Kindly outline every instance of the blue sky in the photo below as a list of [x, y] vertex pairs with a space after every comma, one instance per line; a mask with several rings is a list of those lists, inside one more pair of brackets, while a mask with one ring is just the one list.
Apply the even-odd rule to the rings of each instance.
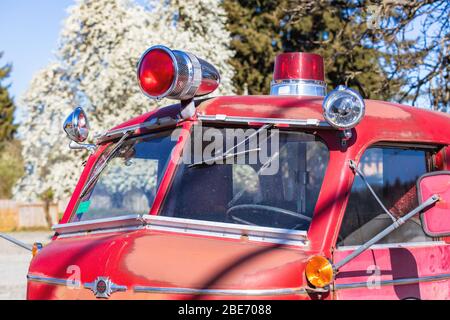
[[[13, 70], [9, 82], [11, 83], [10, 92], [17, 101], [24, 92], [29, 84], [34, 74], [40, 69], [45, 67], [53, 58], [53, 54], [57, 46], [58, 37], [64, 20], [67, 16], [67, 8], [71, 5], [75, 3], [75, 0], [0, 0], [0, 51], [4, 52], [4, 56], [0, 61], [0, 65], [7, 63], [13, 63]], [[20, 111], [16, 115], [16, 121], [20, 122], [21, 116]], [[417, 33], [418, 29], [412, 28], [410, 31], [410, 35]], [[137, 0], [137, 2], [143, 2], [143, 0]]]
[[53, 53], [56, 49], [58, 37], [63, 21], [67, 15], [66, 9], [76, 1], [73, 0], [0, 0], [0, 51], [4, 51], [4, 56], [0, 61], [0, 65], [7, 63], [13, 63], [13, 70], [9, 82], [11, 83], [10, 92], [17, 100], [21, 94], [25, 91], [34, 73], [40, 69], [45, 67], [53, 58]]

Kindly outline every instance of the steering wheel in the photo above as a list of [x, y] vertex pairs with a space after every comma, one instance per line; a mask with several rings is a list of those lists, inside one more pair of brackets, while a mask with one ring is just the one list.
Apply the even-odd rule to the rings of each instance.
[[236, 205], [231, 207], [227, 210], [226, 215], [236, 222], [245, 224], [250, 225], [256, 225], [251, 222], [241, 218], [235, 216], [232, 212], [237, 211], [247, 211], [252, 210], [258, 212], [273, 212], [287, 216], [296, 218], [304, 221], [309, 223], [313, 220], [310, 217], [288, 210], [276, 207], [266, 205], [246, 204], [242, 204], [240, 205]]

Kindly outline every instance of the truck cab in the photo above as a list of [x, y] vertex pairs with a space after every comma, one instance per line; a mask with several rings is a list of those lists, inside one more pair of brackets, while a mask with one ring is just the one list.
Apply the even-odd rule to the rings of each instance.
[[[91, 152], [61, 221], [54, 228], [53, 240], [35, 255], [29, 268], [27, 298], [35, 299], [450, 299], [450, 208], [443, 199], [450, 185], [450, 117], [446, 114], [382, 101], [364, 100], [351, 89], [340, 87], [327, 94], [323, 79], [323, 62], [320, 56], [300, 53], [283, 54], [277, 57], [271, 96], [227, 96], [193, 99], [215, 90], [221, 78], [213, 66], [191, 54], [156, 45], [145, 52], [138, 68], [139, 84], [147, 96], [158, 99], [165, 97], [181, 100], [175, 104], [146, 113], [107, 131], [97, 138], [95, 145], [82, 144], [88, 130], [87, 115], [78, 107], [66, 122], [65, 128], [77, 148], [86, 148]], [[435, 197], [423, 198], [428, 177], [444, 177]], [[424, 214], [440, 207], [439, 232]]]

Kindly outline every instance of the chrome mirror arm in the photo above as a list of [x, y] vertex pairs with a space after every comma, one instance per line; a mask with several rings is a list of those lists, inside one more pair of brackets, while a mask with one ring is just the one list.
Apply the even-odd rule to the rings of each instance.
[[95, 144], [84, 144], [76, 142], [72, 140], [69, 144], [69, 148], [75, 150], [88, 150], [90, 154], [92, 154], [96, 151], [97, 147]]
[[362, 245], [356, 249], [350, 254], [332, 266], [336, 274], [340, 268], [355, 258], [368, 249], [374, 244], [397, 229], [407, 221], [419, 213], [435, 203], [440, 200], [438, 195], [433, 195], [417, 207], [402, 217], [399, 218], [386, 228]]
[[433, 195], [417, 207], [402, 217], [396, 218], [391, 213], [384, 205], [381, 200], [374, 191], [363, 173], [358, 167], [355, 161], [351, 160], [350, 161], [349, 167], [354, 171], [356, 175], [359, 175], [370, 192], [376, 200], [385, 213], [393, 220], [393, 223], [365, 243], [360, 246], [356, 249], [350, 254], [337, 263], [333, 265], [334, 271], [337, 274], [340, 268], [355, 258], [368, 249], [373, 245], [397, 229], [407, 221], [439, 200], [439, 196], [435, 194]]
[[32, 246], [25, 243], [6, 234], [2, 233], [0, 233], [0, 238], [2, 238], [20, 247], [29, 251], [32, 251], [33, 247]]
[[183, 100], [181, 101], [180, 106], [180, 117], [185, 120], [190, 118], [194, 116], [196, 113], [196, 109], [195, 102], [193, 98], [185, 100]]

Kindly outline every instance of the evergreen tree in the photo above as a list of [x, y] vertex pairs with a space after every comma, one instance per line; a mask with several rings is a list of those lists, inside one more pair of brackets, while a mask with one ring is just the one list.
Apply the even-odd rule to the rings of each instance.
[[[15, 108], [14, 102], [10, 96], [8, 90], [8, 86], [2, 82], [9, 77], [11, 70], [11, 65], [6, 65], [0, 68], [0, 142], [7, 140], [12, 140], [17, 127], [13, 123], [13, 119]], [[0, 60], [2, 57], [4, 53], [0, 52]]]
[[267, 94], [270, 90], [270, 83], [272, 79], [273, 65], [276, 54], [283, 51], [281, 37], [282, 28], [280, 22], [280, 20], [283, 15], [282, 5], [286, 0], [281, 0], [280, 2], [268, 0], [247, 0], [243, 1], [229, 0], [224, 0], [224, 7], [228, 15], [228, 23], [227, 25], [232, 37], [231, 46], [236, 53], [230, 62], [236, 71], [233, 79], [236, 90], [238, 94], [248, 93], [251, 94]]
[[12, 197], [12, 190], [17, 181], [22, 177], [24, 172], [22, 155], [21, 154], [21, 146], [19, 140], [6, 140], [1, 143], [0, 158], [0, 199], [8, 199]]
[[[19, 141], [15, 140], [14, 136], [17, 126], [13, 123], [14, 117], [15, 105], [8, 91], [8, 86], [3, 83], [4, 80], [8, 78], [12, 69], [10, 65], [6, 65], [0, 68], [0, 198], [10, 198], [12, 195], [12, 188], [23, 173], [23, 163], [21, 155], [21, 147]], [[3, 55], [0, 51], [0, 59]]]
[[264, 0], [223, 0], [229, 19], [228, 26], [233, 37], [232, 47], [237, 53], [232, 62], [236, 70], [234, 81], [237, 90], [241, 92], [247, 87], [250, 94], [267, 94], [270, 90], [274, 60], [277, 53], [298, 51], [319, 53], [324, 57], [325, 63], [326, 81], [330, 89], [342, 84], [357, 89], [365, 98], [380, 99], [389, 99], [397, 93], [401, 85], [401, 81], [391, 79], [387, 71], [382, 68], [382, 63], [388, 63], [393, 58], [372, 44], [374, 39], [369, 37], [367, 22], [362, 17], [363, 12], [359, 11], [352, 5], [353, 1], [294, 1], [282, 0], [278, 1]]

